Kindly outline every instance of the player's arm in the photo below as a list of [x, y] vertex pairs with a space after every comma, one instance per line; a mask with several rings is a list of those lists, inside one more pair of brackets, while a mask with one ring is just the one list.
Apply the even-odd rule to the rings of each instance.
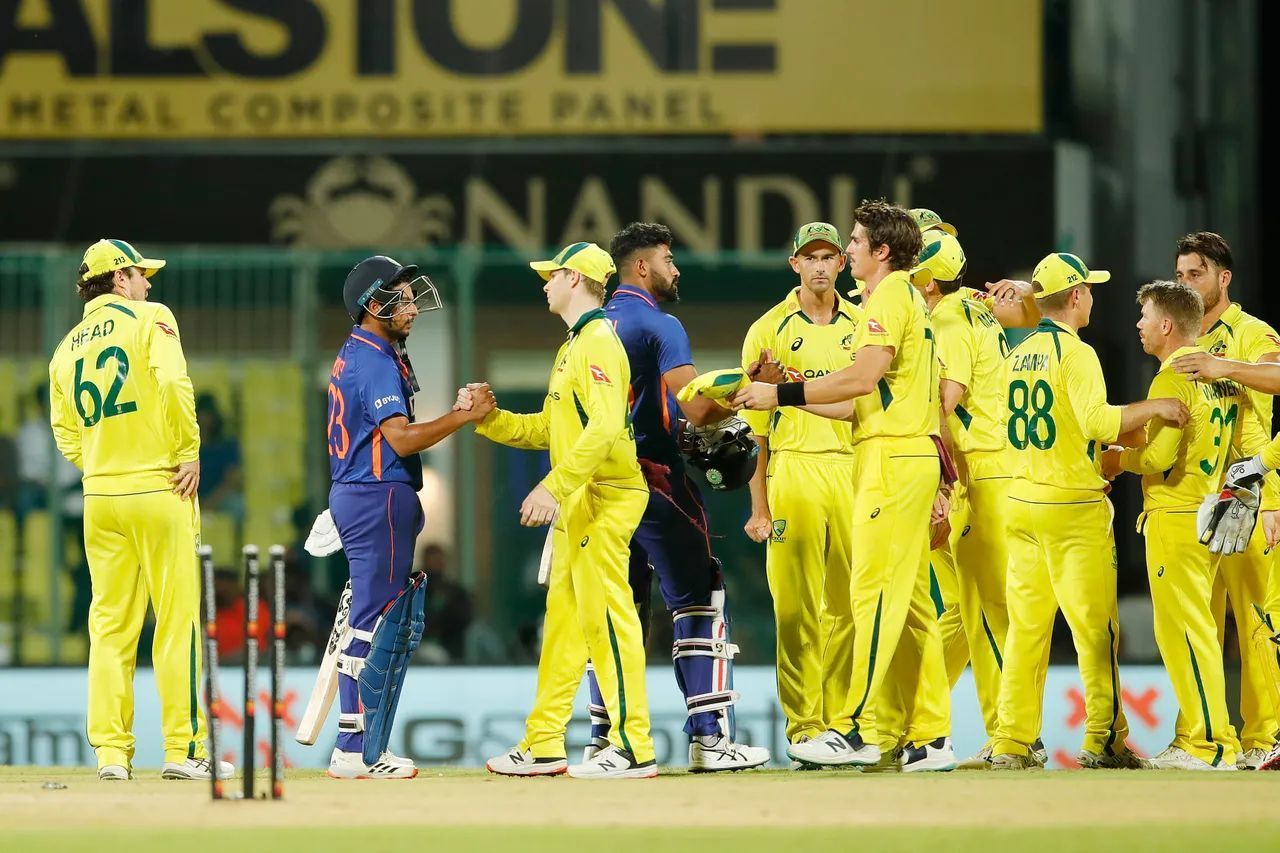
[[950, 379], [942, 379], [940, 383], [940, 397], [943, 417], [953, 414], [960, 401], [962, 400], [967, 389], [964, 384]]
[[627, 386], [629, 371], [624, 350], [614, 338], [583, 337], [574, 349], [570, 363], [574, 385], [581, 390], [582, 402], [586, 418], [583, 430], [571, 448], [540, 483], [557, 502], [561, 502], [584, 484], [606, 459], [617, 441], [627, 439]]
[[496, 408], [482, 421], [477, 424], [477, 434], [500, 444], [521, 449], [545, 450], [550, 448], [550, 415], [545, 397], [543, 409], [536, 413], [520, 414]]
[[1181, 356], [1172, 362], [1173, 369], [1198, 381], [1207, 382], [1222, 379], [1232, 380], [1253, 390], [1272, 395], [1280, 395], [1280, 353], [1271, 353], [1264, 356], [1265, 361], [1252, 362], [1220, 358], [1206, 353], [1200, 352]]
[[[398, 456], [404, 457], [423, 452], [459, 430], [468, 423], [477, 422], [495, 410], [492, 402], [486, 403], [480, 399], [470, 411], [458, 410], [452, 411], [432, 421], [417, 423], [410, 422], [406, 414], [394, 414], [379, 422], [379, 429], [384, 438]], [[486, 384], [477, 394], [487, 394], [490, 401], [492, 397]]]
[[159, 305], [150, 327], [142, 331], [142, 338], [147, 347], [152, 378], [156, 385], [164, 422], [167, 426], [178, 470], [170, 480], [174, 492], [185, 498], [193, 498], [197, 492], [200, 474], [199, 462], [200, 438], [195, 408], [193, 385], [187, 373], [187, 365], [181, 345], [177, 322], [170, 309]]
[[1041, 316], [1035, 300], [1033, 287], [1029, 282], [1005, 279], [985, 285], [989, 298], [986, 303], [1003, 328], [1031, 328], [1039, 323]]
[[748, 484], [751, 503], [751, 514], [743, 529], [753, 541], [762, 543], [768, 540], [772, 531], [772, 520], [767, 491], [768, 440], [758, 435], [752, 435], [760, 449], [757, 459], [756, 470]]
[[[675, 395], [698, 375], [694, 366], [688, 336], [679, 320], [673, 316], [664, 315], [656, 319], [651, 329], [649, 341], [655, 352], [657, 366], [668, 389]], [[731, 411], [715, 401], [701, 395], [695, 395], [688, 400], [680, 400], [677, 395], [678, 405], [685, 419], [695, 427], [699, 427], [717, 423], [730, 416]]]
[[[1119, 465], [1122, 470], [1144, 475], [1167, 471], [1174, 465], [1188, 428], [1182, 425], [1177, 425], [1161, 419], [1155, 419], [1147, 429], [1147, 441], [1143, 447], [1125, 449], [1119, 455]], [[1149, 390], [1149, 399], [1164, 398], [1178, 398], [1188, 407], [1192, 401], [1190, 397], [1194, 390], [1186, 383], [1177, 381], [1174, 374], [1162, 370], [1154, 379]]]
[[50, 364], [50, 410], [51, 426], [58, 449], [62, 455], [79, 468], [83, 469], [83, 457], [80, 430], [76, 414], [73, 410], [70, 401], [58, 382], [55, 370]]
[[1101, 367], [1095, 352], [1090, 348], [1076, 347], [1066, 354], [1061, 362], [1065, 387], [1071, 388], [1070, 403], [1086, 438], [1106, 443], [1115, 442], [1128, 433], [1158, 416], [1179, 426], [1186, 422], [1187, 408], [1180, 400], [1168, 398], [1149, 399], [1122, 406], [1109, 405], [1106, 401], [1106, 389]]
[[[732, 412], [714, 400], [696, 393], [688, 401], [677, 398], [679, 407], [685, 419], [696, 427], [704, 426], [717, 423], [731, 416]], [[697, 372], [693, 364], [685, 364], [662, 373], [663, 381], [673, 394], [678, 394], [681, 389], [697, 376]]]

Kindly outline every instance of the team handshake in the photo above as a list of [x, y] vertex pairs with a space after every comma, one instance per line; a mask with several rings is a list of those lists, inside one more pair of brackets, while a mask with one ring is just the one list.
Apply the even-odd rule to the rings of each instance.
[[467, 419], [477, 422], [481, 421], [496, 408], [496, 399], [487, 383], [470, 383], [458, 389], [456, 400], [452, 410], [469, 414]]

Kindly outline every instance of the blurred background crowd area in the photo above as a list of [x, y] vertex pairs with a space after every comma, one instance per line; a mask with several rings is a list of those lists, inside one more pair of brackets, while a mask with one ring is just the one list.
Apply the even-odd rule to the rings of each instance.
[[[151, 295], [175, 311], [195, 388], [202, 440], [201, 537], [214, 549], [224, 656], [243, 653], [240, 546], [287, 546], [288, 647], [293, 662], [317, 661], [347, 570], [341, 556], [311, 559], [300, 544], [328, 496], [324, 397], [331, 361], [351, 325], [341, 306], [341, 282], [353, 263], [374, 252], [421, 264], [439, 288], [445, 308], [422, 318], [408, 343], [419, 379], [418, 418], [439, 416], [462, 381], [489, 380], [504, 407], [525, 412], [540, 407], [551, 358], [565, 330], [546, 308], [527, 262], [576, 239], [602, 242], [633, 219], [660, 220], [673, 228], [682, 302], [671, 308], [689, 331], [700, 370], [734, 365], [748, 325], [795, 284], [786, 259], [793, 229], [818, 218], [848, 229], [857, 202], [878, 197], [934, 209], [958, 228], [973, 284], [1027, 274], [1047, 251], [1071, 251], [1114, 276], [1084, 337], [1099, 349], [1114, 403], [1143, 397], [1156, 364], [1137, 345], [1132, 294], [1143, 281], [1172, 276], [1175, 239], [1199, 228], [1221, 232], [1236, 250], [1232, 297], [1274, 324], [1280, 317], [1261, 279], [1260, 41], [1266, 4], [1253, 0], [389, 0], [232, 3], [219, 0], [16, 0], [0, 10], [0, 665], [84, 665], [90, 584], [83, 554], [78, 472], [57, 455], [48, 427], [46, 359], [82, 310], [72, 285], [82, 251], [93, 240], [114, 236], [168, 261]], [[466, 431], [426, 453], [425, 526], [416, 563], [431, 576], [423, 664], [509, 664], [536, 660], [543, 598], [534, 576], [544, 533], [519, 527], [517, 504], [547, 468], [546, 457], [484, 443]], [[762, 548], [746, 539], [747, 494], [706, 491], [717, 555], [725, 565], [740, 662], [773, 661], [773, 619]], [[1141, 501], [1134, 482], [1115, 489], [1125, 659], [1155, 661], [1141, 540], [1130, 532]], [[649, 646], [656, 662], [669, 656], [668, 620], [655, 616]]]

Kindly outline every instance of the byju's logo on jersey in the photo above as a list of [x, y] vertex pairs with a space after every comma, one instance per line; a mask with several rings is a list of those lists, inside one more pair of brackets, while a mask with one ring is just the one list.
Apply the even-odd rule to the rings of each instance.
[[786, 541], [785, 532], [787, 525], [787, 520], [775, 519], [772, 524], [772, 532], [771, 541], [777, 543], [783, 543]]
[[399, 396], [391, 395], [377, 399], [374, 404], [376, 409], [380, 409], [385, 405], [389, 405], [393, 403], [400, 403], [401, 399]]

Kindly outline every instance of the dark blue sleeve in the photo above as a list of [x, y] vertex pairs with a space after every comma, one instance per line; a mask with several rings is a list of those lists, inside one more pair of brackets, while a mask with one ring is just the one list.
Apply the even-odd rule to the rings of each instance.
[[379, 425], [388, 418], [400, 415], [409, 418], [408, 402], [405, 398], [400, 375], [394, 364], [388, 360], [369, 365], [363, 372], [361, 386], [361, 391], [365, 408], [374, 425]]
[[659, 374], [663, 374], [675, 368], [693, 363], [689, 339], [682, 325], [677, 318], [664, 314], [652, 329], [652, 340], [656, 350]]

